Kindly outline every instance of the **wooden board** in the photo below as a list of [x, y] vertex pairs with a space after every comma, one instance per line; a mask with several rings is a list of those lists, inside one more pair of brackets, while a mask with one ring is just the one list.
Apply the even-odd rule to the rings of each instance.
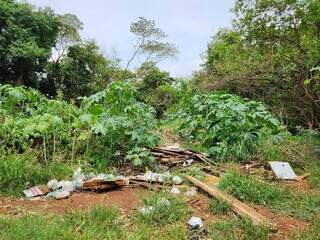
[[196, 186], [202, 189], [214, 197], [226, 201], [231, 207], [234, 212], [239, 215], [243, 217], [246, 217], [251, 219], [253, 224], [256, 225], [261, 225], [268, 228], [272, 230], [277, 230], [276, 226], [272, 223], [265, 217], [254, 210], [254, 209], [242, 202], [230, 195], [226, 193], [214, 186], [210, 186], [200, 181], [195, 178], [190, 176], [186, 176], [186, 178], [190, 181]]

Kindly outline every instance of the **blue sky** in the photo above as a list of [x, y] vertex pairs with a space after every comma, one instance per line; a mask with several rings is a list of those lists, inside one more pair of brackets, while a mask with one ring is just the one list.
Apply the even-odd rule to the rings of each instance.
[[[156, 24], [168, 35], [167, 41], [176, 44], [180, 52], [177, 60], [173, 59], [168, 59], [158, 64], [161, 69], [168, 71], [174, 76], [190, 76], [192, 72], [198, 69], [201, 62], [201, 56], [205, 51], [208, 43], [213, 35], [222, 27], [227, 27], [231, 25], [232, 14], [230, 10], [234, 4], [234, 0], [92, 0], [88, 1], [82, 0], [28, 0], [26, 1], [38, 7], [51, 6], [58, 14], [69, 13], [76, 14], [80, 20], [84, 23], [84, 29], [81, 33], [82, 37], [89, 39], [95, 39], [98, 44], [106, 55], [110, 57], [116, 55], [122, 59], [121, 65], [124, 65], [132, 54], [135, 42], [134, 37], [129, 30], [130, 23], [136, 20], [141, 16], [155, 20]], [[132, 64], [131, 68], [136, 68], [139, 64], [139, 58]]]

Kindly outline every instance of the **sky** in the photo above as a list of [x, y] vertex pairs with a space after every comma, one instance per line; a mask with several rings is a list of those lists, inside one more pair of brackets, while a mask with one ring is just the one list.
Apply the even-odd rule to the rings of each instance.
[[[80, 35], [85, 39], [94, 39], [98, 44], [104, 54], [108, 57], [118, 57], [122, 60], [121, 65], [124, 66], [133, 53], [135, 41], [134, 35], [129, 31], [130, 23], [135, 21], [141, 16], [155, 20], [156, 24], [168, 35], [167, 41], [176, 45], [180, 52], [177, 59], [167, 59], [157, 65], [162, 69], [170, 72], [174, 77], [190, 76], [192, 72], [198, 70], [202, 61], [201, 56], [205, 53], [208, 43], [213, 35], [221, 28], [229, 27], [231, 24], [232, 14], [230, 10], [233, 6], [235, 0], [92, 0], [88, 1], [84, 0], [25, 0], [38, 7], [50, 6], [57, 14], [70, 13], [75, 14], [84, 24], [84, 28]], [[138, 59], [131, 65], [131, 69], [138, 67], [142, 59]]]

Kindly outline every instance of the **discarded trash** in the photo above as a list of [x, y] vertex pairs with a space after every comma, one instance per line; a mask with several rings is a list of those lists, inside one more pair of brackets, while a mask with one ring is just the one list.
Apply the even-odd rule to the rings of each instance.
[[143, 214], [149, 214], [155, 210], [156, 209], [152, 206], [145, 206], [147, 207], [142, 207], [144, 208], [139, 209], [139, 213], [140, 212]]
[[47, 186], [50, 190], [54, 191], [60, 188], [61, 186], [57, 180], [55, 179], [50, 180], [47, 184]]
[[94, 180], [100, 180], [111, 181], [115, 180], [115, 178], [113, 174], [106, 174], [102, 173], [100, 174], [99, 174], [91, 179]]
[[172, 180], [174, 184], [178, 185], [182, 184], [182, 180], [179, 176], [176, 176], [172, 177]]
[[197, 193], [197, 189], [194, 187], [190, 187], [185, 193], [186, 196], [195, 196]]
[[60, 191], [57, 191], [54, 196], [54, 198], [58, 200], [68, 198], [70, 196], [70, 192], [66, 191], [62, 191], [64, 190]]
[[158, 205], [167, 206], [165, 207], [170, 207], [171, 204], [169, 200], [165, 198], [160, 198], [158, 203], [160, 204]]
[[230, 204], [232, 210], [236, 213], [243, 217], [249, 218], [251, 219], [253, 224], [255, 225], [259, 225], [260, 224], [272, 230], [276, 230], [277, 228], [275, 224], [271, 222], [267, 218], [256, 211], [256, 210], [237, 199], [230, 195], [224, 192], [217, 187], [215, 186], [211, 186], [200, 181], [195, 178], [190, 176], [186, 176], [186, 179], [190, 181], [196, 186], [207, 192], [207, 193], [216, 198], [219, 199], [225, 200], [228, 204]]
[[180, 194], [180, 192], [179, 188], [178, 188], [174, 186], [173, 188], [172, 186], [172, 189], [170, 191], [171, 194]]
[[192, 164], [194, 160], [192, 159], [187, 159], [187, 165], [190, 166]]
[[269, 162], [270, 165], [273, 172], [277, 178], [285, 180], [293, 180], [297, 177], [293, 170], [289, 164], [288, 162], [278, 162], [274, 161], [276, 162]]
[[201, 228], [203, 227], [203, 223], [201, 218], [197, 217], [193, 217], [195, 216], [191, 217], [188, 221], [188, 225], [190, 225], [192, 227], [197, 227]]
[[73, 192], [75, 190], [75, 186], [74, 186], [73, 182], [69, 181], [65, 181], [63, 180], [59, 182], [60, 185], [62, 190], [65, 191], [69, 192]]
[[73, 180], [77, 180], [81, 179], [82, 181], [86, 179], [85, 175], [83, 173], [81, 168], [79, 167], [74, 171], [73, 176]]
[[170, 173], [168, 172], [162, 173], [164, 174], [159, 173], [155, 173], [151, 171], [147, 171], [144, 175], [131, 176], [130, 179], [130, 180], [141, 181], [148, 182], [152, 182], [163, 183], [169, 181], [171, 177]]
[[46, 185], [42, 185], [40, 186], [33, 187], [31, 188], [23, 191], [23, 193], [24, 193], [26, 197], [31, 198], [44, 195], [48, 193], [50, 191], [48, 187]]

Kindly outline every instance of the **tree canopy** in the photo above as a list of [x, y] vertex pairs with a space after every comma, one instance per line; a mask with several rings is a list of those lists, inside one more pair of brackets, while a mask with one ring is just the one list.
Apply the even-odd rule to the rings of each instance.
[[319, 79], [320, 69], [320, 2], [316, 0], [303, 1], [299, 0], [256, 0], [238, 0], [233, 11], [236, 16], [232, 29], [220, 31], [209, 44], [205, 64], [205, 73], [211, 75], [204, 80], [210, 79], [213, 88], [235, 91], [247, 97], [256, 98], [261, 98], [270, 104], [282, 119], [286, 123], [311, 127], [319, 127], [320, 111]]

